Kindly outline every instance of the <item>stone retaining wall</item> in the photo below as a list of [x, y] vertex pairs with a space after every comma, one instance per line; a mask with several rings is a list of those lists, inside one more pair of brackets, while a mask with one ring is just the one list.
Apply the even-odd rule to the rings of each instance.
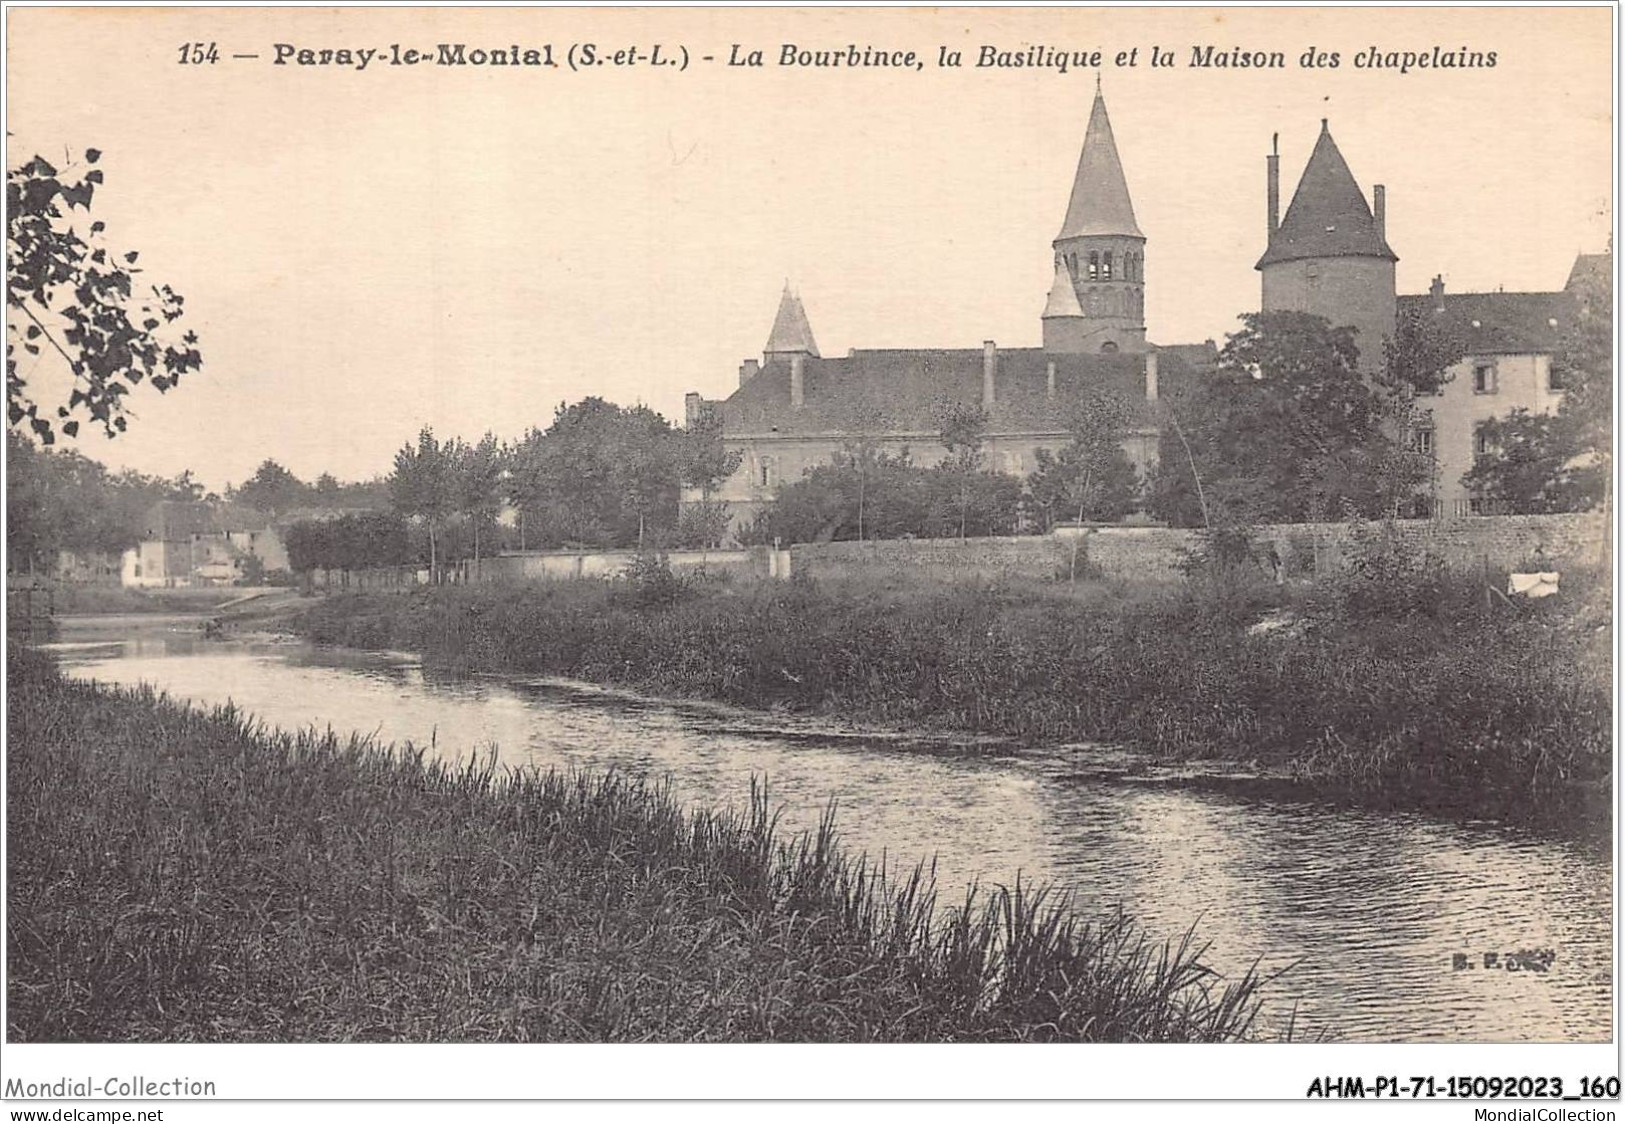
[[[819, 579], [861, 575], [894, 576], [910, 575], [929, 580], [1013, 578], [1051, 580], [1068, 574], [1074, 537], [1082, 541], [1080, 553], [1099, 574], [1116, 579], [1157, 581], [1178, 579], [1181, 562], [1200, 540], [1193, 530], [1147, 527], [1102, 527], [1075, 531], [1068, 529], [1046, 536], [796, 544], [790, 548], [791, 572]], [[1538, 565], [1592, 567], [1608, 564], [1610, 543], [1606, 519], [1598, 513], [1568, 515], [1490, 516], [1440, 520], [1399, 521], [1391, 525], [1402, 539], [1441, 557], [1451, 568], [1505, 571]], [[1261, 558], [1267, 557], [1267, 544], [1274, 546], [1289, 574], [1307, 576], [1336, 571], [1357, 528], [1347, 523], [1274, 525], [1260, 529]], [[1376, 533], [1384, 524], [1367, 524], [1366, 533]]]

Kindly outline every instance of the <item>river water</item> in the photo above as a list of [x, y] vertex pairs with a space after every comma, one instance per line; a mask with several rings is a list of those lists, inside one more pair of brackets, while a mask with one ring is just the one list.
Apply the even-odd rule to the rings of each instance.
[[[1611, 859], [1602, 849], [1502, 825], [1438, 821], [1422, 815], [1120, 781], [1078, 780], [1051, 760], [950, 751], [763, 716], [618, 696], [582, 685], [500, 678], [445, 681], [426, 675], [415, 658], [284, 643], [203, 641], [194, 619], [64, 618], [57, 651], [69, 674], [115, 684], [150, 683], [177, 698], [207, 705], [231, 700], [271, 726], [357, 731], [457, 758], [495, 746], [505, 765], [622, 771], [668, 782], [679, 799], [705, 805], [743, 805], [753, 777], [765, 777], [787, 832], [810, 828], [833, 799], [844, 844], [904, 869], [934, 857], [942, 902], [954, 902], [968, 882], [1010, 885], [1017, 876], [1068, 891], [1085, 916], [1122, 906], [1158, 940], [1177, 940], [1194, 924], [1211, 965], [1230, 976], [1258, 961], [1265, 972], [1291, 968], [1268, 988], [1267, 1022], [1295, 1021], [1295, 1036], [1361, 1041], [1609, 1041], [1612, 1010]], [[1509, 954], [1550, 951], [1546, 971], [1505, 969]]]

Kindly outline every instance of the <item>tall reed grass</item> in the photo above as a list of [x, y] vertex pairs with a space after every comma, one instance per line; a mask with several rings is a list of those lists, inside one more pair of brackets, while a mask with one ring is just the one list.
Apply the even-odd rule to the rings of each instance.
[[295, 1041], [1231, 1041], [1254, 1036], [1263, 982], [1255, 973], [1227, 983], [1206, 967], [1193, 940], [1157, 945], [1121, 915], [1086, 923], [1073, 915], [1065, 898], [1018, 883], [940, 906], [928, 868], [897, 880], [841, 850], [831, 814], [813, 834], [782, 838], [763, 789], [743, 813], [683, 810], [666, 792], [621, 775], [498, 774], [489, 761], [454, 765], [352, 737], [267, 730], [232, 709], [192, 710], [152, 694], [64, 681], [40, 658], [22, 654], [8, 665], [8, 1037], [14, 1041]]
[[[665, 607], [643, 605], [612, 584], [573, 583], [330, 599], [309, 610], [299, 627], [318, 642], [415, 650], [442, 668], [557, 674], [662, 693], [921, 728], [998, 734], [1037, 743], [1124, 742], [1165, 760], [1224, 758], [1405, 803], [1455, 807], [1503, 817], [1580, 815], [1606, 830], [1611, 759], [1611, 683], [1606, 602], [1580, 596], [1548, 609], [1484, 608], [1482, 586], [1445, 589], [1434, 615], [1354, 616], [1323, 596], [1213, 581], [1149, 589], [1141, 586], [946, 585], [852, 581], [817, 585], [795, 582], [701, 588]], [[1248, 632], [1263, 610], [1283, 605], [1302, 614], [1297, 626], [1260, 636]]]

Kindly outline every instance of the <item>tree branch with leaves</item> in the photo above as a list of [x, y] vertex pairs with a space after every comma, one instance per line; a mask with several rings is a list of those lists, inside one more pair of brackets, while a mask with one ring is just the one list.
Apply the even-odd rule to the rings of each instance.
[[[76, 437], [83, 419], [99, 425], [110, 438], [125, 431], [129, 414], [125, 399], [142, 381], [165, 393], [202, 363], [194, 332], [166, 332], [182, 316], [184, 298], [167, 285], [138, 285], [137, 251], [117, 253], [106, 246], [104, 222], [88, 220], [92, 201], [104, 178], [101, 168], [90, 168], [77, 177], [37, 156], [8, 172], [7, 383], [8, 427], [30, 431], [42, 444], [53, 444], [58, 433]], [[47, 374], [38, 364], [48, 358], [61, 362], [63, 391], [43, 394], [38, 387]], [[85, 165], [95, 165], [102, 154], [93, 148], [84, 153]]]

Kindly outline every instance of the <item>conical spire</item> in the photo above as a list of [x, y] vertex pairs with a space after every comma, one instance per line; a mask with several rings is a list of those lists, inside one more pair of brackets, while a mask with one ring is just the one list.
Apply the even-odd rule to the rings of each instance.
[[1057, 240], [1089, 235], [1116, 235], [1144, 237], [1136, 221], [1129, 193], [1102, 93], [1097, 90], [1062, 230]]
[[1057, 260], [1054, 279], [1042, 317], [1047, 318], [1073, 316], [1084, 316], [1083, 310], [1078, 300], [1072, 280], [1063, 261]]
[[1256, 268], [1279, 262], [1311, 258], [1347, 256], [1365, 256], [1398, 260], [1380, 232], [1365, 198], [1330, 133], [1327, 121], [1323, 119], [1321, 132], [1285, 216]]
[[764, 353], [770, 355], [777, 353], [804, 353], [819, 358], [819, 352], [803, 307], [798, 296], [793, 293], [787, 280]]

